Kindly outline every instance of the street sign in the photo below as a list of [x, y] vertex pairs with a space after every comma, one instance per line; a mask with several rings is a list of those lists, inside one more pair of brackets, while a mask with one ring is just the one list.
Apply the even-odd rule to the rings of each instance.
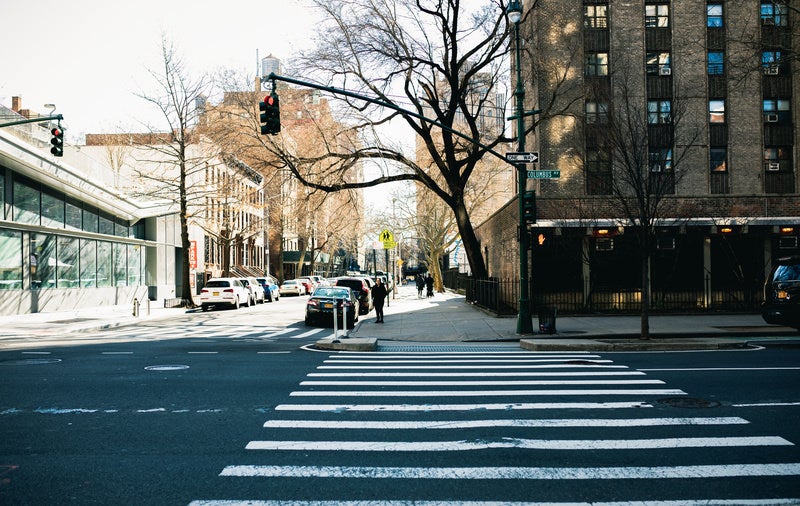
[[506, 157], [507, 161], [514, 163], [538, 163], [539, 159], [539, 152], [507, 152]]
[[560, 170], [527, 170], [527, 179], [555, 179], [560, 178]]
[[396, 245], [393, 234], [388, 229], [384, 229], [379, 235], [379, 241], [383, 243], [383, 249], [393, 249]]

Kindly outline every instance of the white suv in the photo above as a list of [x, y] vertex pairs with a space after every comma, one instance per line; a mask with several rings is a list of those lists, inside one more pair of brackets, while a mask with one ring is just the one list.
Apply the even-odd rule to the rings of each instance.
[[201, 306], [203, 311], [207, 311], [212, 306], [232, 306], [235, 310], [242, 304], [250, 306], [251, 297], [248, 288], [237, 278], [210, 278], [202, 289], [200, 295]]

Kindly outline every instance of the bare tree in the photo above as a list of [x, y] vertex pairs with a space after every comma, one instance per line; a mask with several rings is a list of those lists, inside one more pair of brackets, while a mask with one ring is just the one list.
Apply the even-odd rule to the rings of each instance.
[[[367, 187], [389, 182], [406, 180], [418, 182], [430, 190], [451, 209], [474, 276], [486, 276], [486, 270], [465, 198], [465, 190], [478, 162], [485, 156], [495, 156], [497, 148], [512, 140], [504, 134], [503, 121], [507, 97], [508, 31], [503, 0], [488, 2], [476, 10], [469, 10], [470, 3], [459, 0], [438, 0], [407, 2], [387, 0], [318, 0], [317, 4], [328, 20], [320, 29], [316, 48], [301, 59], [302, 74], [378, 99], [393, 107], [376, 108], [356, 99], [337, 97], [350, 117], [350, 129], [335, 136], [328, 133], [324, 136], [326, 152], [314, 159], [275, 138], [274, 153], [304, 185], [327, 191]], [[423, 168], [397, 144], [376, 135], [375, 128], [396, 118], [409, 127], [418, 137], [433, 163]], [[360, 160], [381, 159], [394, 163], [394, 171], [365, 181], [348, 175]], [[420, 119], [418, 115], [434, 119], [445, 128]], [[468, 141], [453, 131], [464, 133]], [[302, 167], [313, 167], [313, 171], [304, 171]]]
[[164, 37], [161, 44], [162, 68], [149, 71], [156, 82], [160, 93], [156, 95], [140, 94], [139, 96], [159, 110], [168, 127], [167, 131], [150, 127], [148, 134], [131, 136], [132, 144], [145, 148], [149, 153], [141, 162], [157, 164], [163, 168], [157, 172], [140, 172], [139, 176], [151, 182], [149, 195], [176, 201], [179, 211], [182, 262], [180, 292], [175, 295], [192, 305], [190, 281], [190, 244], [188, 228], [191, 212], [190, 206], [192, 198], [203, 199], [199, 194], [192, 195], [190, 187], [193, 175], [204, 169], [204, 162], [216, 155], [203, 150], [193, 151], [189, 146], [199, 140], [192, 131], [203, 108], [198, 107], [209, 93], [210, 83], [205, 77], [195, 78], [190, 77], [183, 61], [171, 43]]
[[[619, 220], [621, 224], [633, 230], [639, 247], [642, 290], [641, 321], [641, 339], [649, 339], [649, 324], [651, 281], [651, 260], [655, 246], [656, 226], [679, 222], [679, 211], [675, 198], [676, 188], [686, 173], [685, 165], [693, 149], [698, 149], [696, 142], [701, 130], [688, 124], [687, 112], [692, 101], [692, 97], [676, 92], [671, 99], [648, 100], [638, 91], [641, 87], [632, 82], [630, 68], [621, 62], [613, 89], [601, 86], [590, 91], [588, 100], [595, 104], [594, 112], [586, 117], [585, 127], [589, 146], [582, 164], [586, 172], [588, 184], [598, 193], [609, 195], [599, 210], [593, 207], [592, 214], [601, 213]], [[681, 89], [676, 82], [675, 89]]]

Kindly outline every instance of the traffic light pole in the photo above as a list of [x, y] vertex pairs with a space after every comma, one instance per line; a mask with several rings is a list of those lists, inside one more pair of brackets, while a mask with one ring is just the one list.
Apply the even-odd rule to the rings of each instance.
[[32, 118], [5, 123], [0, 124], [0, 128], [5, 127], [23, 124], [42, 122], [56, 120], [63, 120], [63, 115], [59, 114], [53, 116]]

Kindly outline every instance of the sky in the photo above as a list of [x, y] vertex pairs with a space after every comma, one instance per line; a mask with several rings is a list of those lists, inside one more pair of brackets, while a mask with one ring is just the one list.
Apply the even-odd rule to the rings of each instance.
[[162, 33], [172, 43], [193, 74], [212, 73], [221, 68], [240, 70], [254, 76], [258, 59], [271, 53], [285, 61], [310, 45], [316, 17], [309, 0], [227, 0], [223, 2], [204, 0], [139, 0], [124, 2], [104, 0], [2, 0], [2, 27], [0, 31], [0, 104], [10, 108], [12, 96], [22, 96], [22, 107], [41, 113], [50, 112], [43, 104], [51, 103], [57, 106], [56, 112], [64, 115], [68, 141], [86, 133], [116, 132], [121, 127], [141, 130], [150, 113], [157, 119], [159, 112], [151, 110], [152, 106], [137, 96], [156, 89], [149, 70], [159, 70]]

